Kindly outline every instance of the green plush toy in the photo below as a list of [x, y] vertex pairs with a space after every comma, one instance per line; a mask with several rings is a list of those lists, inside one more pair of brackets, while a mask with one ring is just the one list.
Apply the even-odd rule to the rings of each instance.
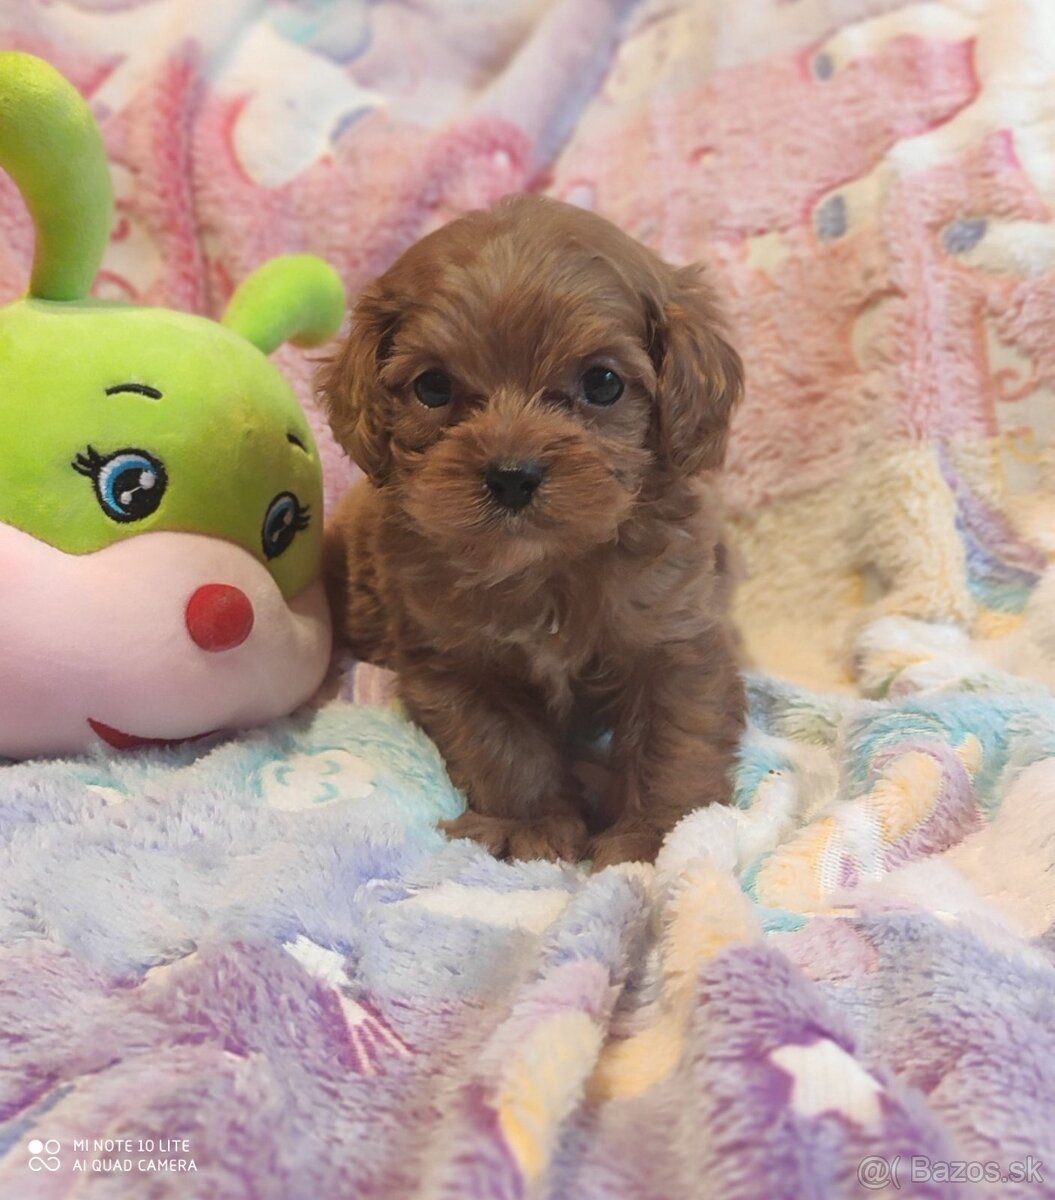
[[0, 55], [0, 163], [20, 188], [37, 230], [29, 295], [0, 312], [0, 757], [82, 752], [97, 738], [122, 747], [188, 738], [263, 721], [288, 712], [312, 695], [327, 670], [331, 628], [319, 576], [322, 538], [322, 475], [315, 441], [290, 385], [265, 356], [286, 340], [313, 346], [336, 333], [346, 298], [335, 271], [311, 255], [269, 260], [237, 289], [221, 323], [174, 311], [92, 300], [88, 295], [109, 237], [114, 205], [100, 132], [80, 94], [48, 64], [29, 54]]

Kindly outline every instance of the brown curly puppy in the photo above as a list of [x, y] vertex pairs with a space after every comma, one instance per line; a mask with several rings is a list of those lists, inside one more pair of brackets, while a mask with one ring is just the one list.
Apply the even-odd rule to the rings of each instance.
[[[349, 339], [319, 381], [336, 437], [368, 476], [347, 494], [328, 532], [327, 567], [340, 627], [356, 655], [395, 669], [406, 708], [438, 745], [470, 808], [445, 828], [511, 858], [593, 856], [595, 866], [654, 858], [664, 835], [684, 813], [729, 797], [728, 772], [743, 724], [745, 704], [727, 608], [727, 577], [716, 472], [722, 462], [731, 410], [741, 391], [741, 360], [723, 338], [710, 289], [696, 269], [673, 269], [603, 218], [554, 201], [522, 195], [457, 220], [419, 241], [359, 298]], [[582, 744], [610, 729], [612, 785], [600, 815], [588, 807], [572, 765]]]

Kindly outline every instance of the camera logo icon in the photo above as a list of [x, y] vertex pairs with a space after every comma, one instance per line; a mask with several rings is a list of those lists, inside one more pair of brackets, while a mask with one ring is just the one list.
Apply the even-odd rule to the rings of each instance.
[[60, 1161], [57, 1156], [61, 1148], [60, 1142], [55, 1139], [42, 1140], [35, 1138], [28, 1142], [28, 1149], [30, 1156], [28, 1165], [30, 1169], [37, 1172], [44, 1170], [51, 1172], [57, 1171], [60, 1167]]

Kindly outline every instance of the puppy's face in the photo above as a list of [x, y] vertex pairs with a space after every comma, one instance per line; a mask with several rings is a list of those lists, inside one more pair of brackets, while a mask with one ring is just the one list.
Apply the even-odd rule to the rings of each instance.
[[550, 558], [574, 559], [596, 546], [613, 540], [642, 497], [658, 495], [671, 481], [721, 464], [730, 409], [740, 389], [740, 361], [720, 335], [709, 292], [694, 271], [675, 271], [602, 218], [552, 201], [521, 197], [453, 222], [413, 246], [358, 302], [348, 342], [320, 380], [336, 437], [377, 485], [398, 489], [402, 508], [423, 533], [463, 562], [498, 578]]

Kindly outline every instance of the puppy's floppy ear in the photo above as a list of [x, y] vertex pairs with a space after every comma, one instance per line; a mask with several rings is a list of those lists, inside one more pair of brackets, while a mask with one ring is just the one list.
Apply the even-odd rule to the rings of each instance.
[[335, 438], [375, 484], [380, 485], [387, 479], [391, 465], [388, 397], [379, 375], [391, 349], [398, 325], [399, 307], [374, 284], [361, 295], [353, 311], [350, 330], [343, 345], [334, 357], [321, 368], [316, 380]]
[[688, 477], [702, 470], [719, 467], [723, 462], [731, 413], [743, 390], [743, 367], [738, 353], [725, 339], [723, 325], [709, 286], [696, 267], [672, 271], [673, 288], [663, 300], [646, 298], [650, 326], [649, 349], [657, 374], [658, 431], [661, 454], [677, 474]]

